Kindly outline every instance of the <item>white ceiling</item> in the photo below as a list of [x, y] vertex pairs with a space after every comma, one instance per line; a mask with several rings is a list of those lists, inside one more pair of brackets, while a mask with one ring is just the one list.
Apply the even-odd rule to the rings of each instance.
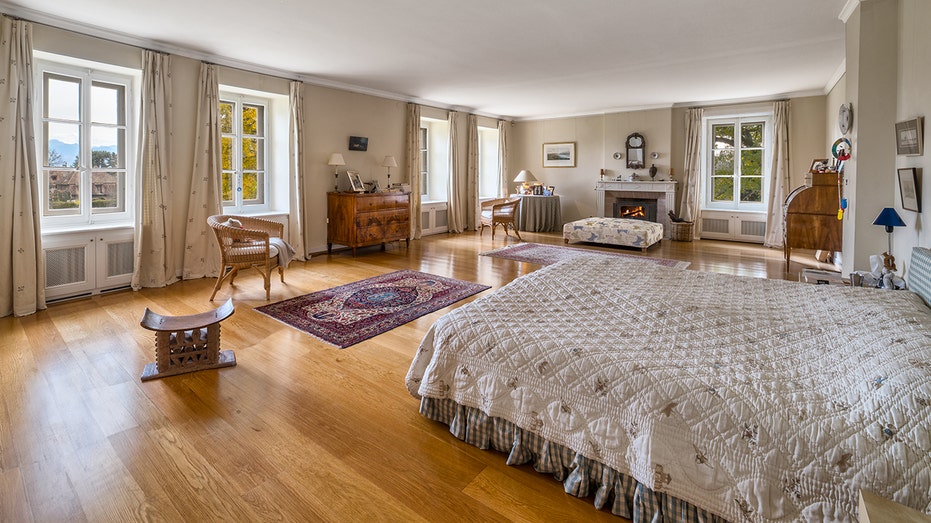
[[600, 113], [634, 109], [823, 93], [844, 69], [844, 23], [837, 18], [847, 0], [309, 0], [161, 0], [150, 2], [130, 0], [0, 0], [0, 10], [34, 21], [108, 37], [112, 39], [321, 84], [491, 115], [520, 119]]

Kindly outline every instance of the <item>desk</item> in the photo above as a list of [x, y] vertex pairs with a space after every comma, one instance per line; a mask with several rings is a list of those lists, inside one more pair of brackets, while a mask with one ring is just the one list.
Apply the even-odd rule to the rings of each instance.
[[519, 231], [544, 232], [561, 231], [563, 225], [561, 217], [561, 210], [560, 199], [558, 195], [549, 196], [533, 195], [512, 195], [522, 199], [518, 209], [517, 226]]

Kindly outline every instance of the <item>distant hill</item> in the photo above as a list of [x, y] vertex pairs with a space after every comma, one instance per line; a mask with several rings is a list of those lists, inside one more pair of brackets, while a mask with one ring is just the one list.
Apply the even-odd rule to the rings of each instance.
[[[65, 143], [55, 139], [51, 139], [49, 142], [49, 151], [57, 151], [67, 166], [73, 165], [79, 153], [79, 144], [75, 143]], [[111, 146], [97, 147], [96, 149], [109, 151], [110, 152], [117, 152], [117, 146]]]

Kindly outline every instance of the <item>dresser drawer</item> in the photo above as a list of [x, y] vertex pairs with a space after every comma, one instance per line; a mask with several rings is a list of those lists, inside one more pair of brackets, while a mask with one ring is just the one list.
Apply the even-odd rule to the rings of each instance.
[[388, 223], [384, 229], [384, 233], [386, 241], [401, 239], [409, 239], [410, 225], [408, 221], [403, 222]]
[[408, 207], [409, 199], [407, 195], [381, 195], [361, 198], [357, 202], [357, 212], [364, 212], [391, 209], [403, 209]]

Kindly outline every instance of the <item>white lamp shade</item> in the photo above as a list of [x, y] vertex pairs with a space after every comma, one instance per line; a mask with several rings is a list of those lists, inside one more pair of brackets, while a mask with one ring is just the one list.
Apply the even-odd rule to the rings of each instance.
[[538, 180], [534, 176], [531, 171], [527, 170], [521, 170], [517, 176], [513, 181], [516, 182], [534, 182]]
[[384, 160], [383, 161], [382, 166], [387, 167], [398, 167], [398, 164], [394, 156], [385, 156]]
[[329, 158], [327, 165], [334, 166], [341, 166], [346, 165], [345, 161], [341, 153], [332, 153]]

